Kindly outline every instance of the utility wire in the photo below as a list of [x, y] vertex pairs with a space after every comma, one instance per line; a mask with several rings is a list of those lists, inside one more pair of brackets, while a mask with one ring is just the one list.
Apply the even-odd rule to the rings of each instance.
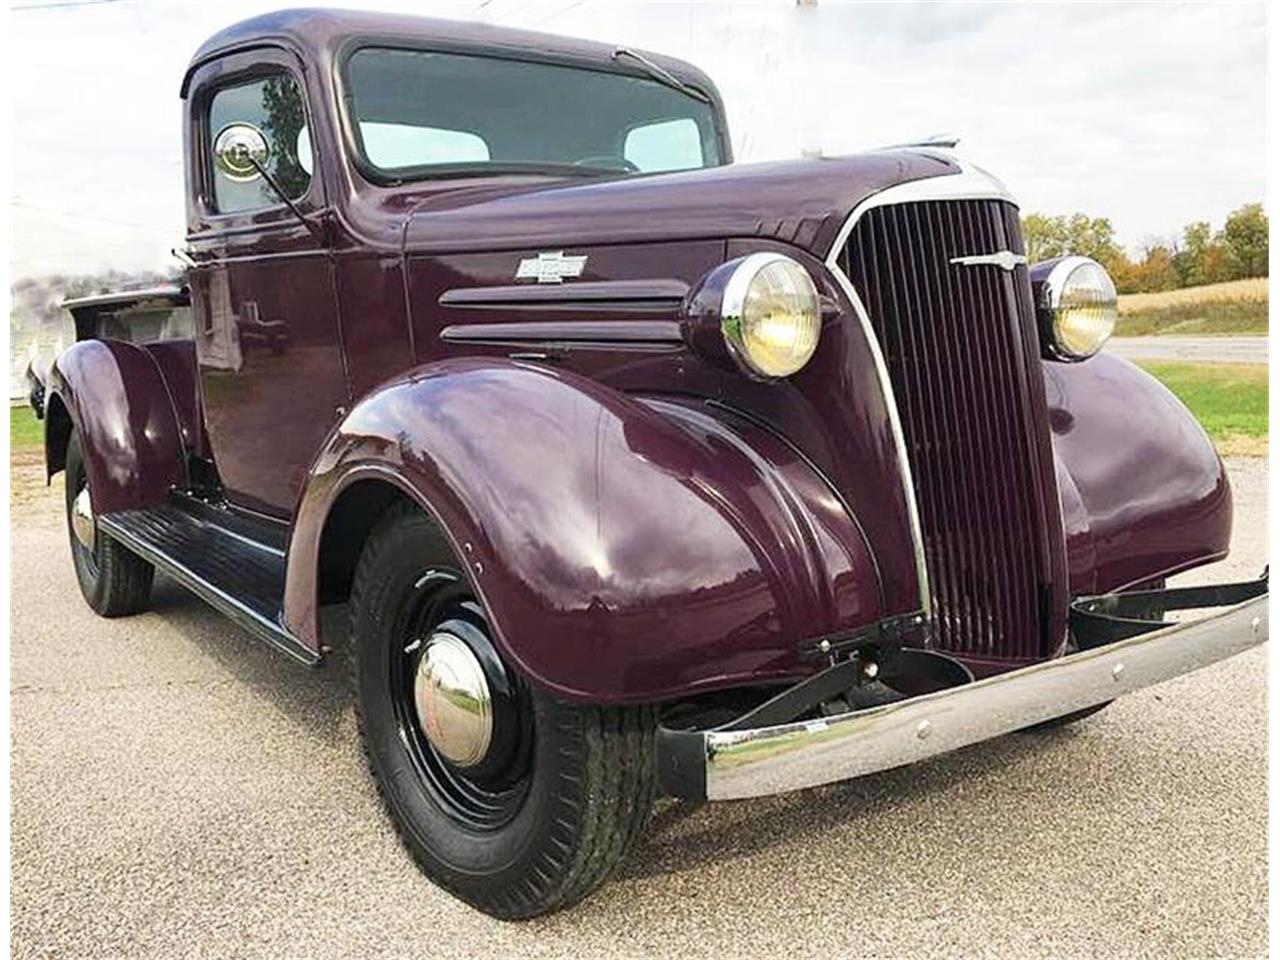
[[10, 206], [23, 207], [34, 210], [73, 220], [85, 220], [94, 221], [110, 225], [168, 235], [173, 232], [154, 225], [115, 219], [98, 215], [46, 206], [11, 197]]
[[535, 29], [551, 20], [559, 17], [582, 5], [587, 0], [577, 0], [564, 7], [539, 19], [532, 24], [526, 29]]
[[102, 5], [120, 1], [118, 0], [52, 0], [52, 2], [44, 3], [31, 3], [19, 5], [14, 5], [10, 7], [11, 12], [41, 10], [48, 9], [74, 7]]

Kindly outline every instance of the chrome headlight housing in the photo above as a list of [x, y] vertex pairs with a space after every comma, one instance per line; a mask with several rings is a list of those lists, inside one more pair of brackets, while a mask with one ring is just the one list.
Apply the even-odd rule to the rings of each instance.
[[750, 374], [763, 379], [776, 379], [794, 375], [806, 365], [816, 350], [821, 329], [821, 310], [818, 292], [810, 275], [800, 263], [780, 253], [765, 252], [745, 256], [736, 265], [725, 283], [720, 304], [720, 329], [730, 353], [740, 366]]
[[1050, 356], [1065, 361], [1081, 361], [1096, 354], [1111, 336], [1118, 318], [1118, 301], [1115, 286], [1107, 271], [1097, 261], [1081, 256], [1070, 256], [1035, 264], [1030, 271], [1045, 349]]

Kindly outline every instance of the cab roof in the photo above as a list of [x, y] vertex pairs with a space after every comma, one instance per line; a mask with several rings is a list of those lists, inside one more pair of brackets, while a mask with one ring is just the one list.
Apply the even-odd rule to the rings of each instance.
[[[518, 58], [559, 60], [636, 75], [647, 75], [640, 65], [613, 57], [617, 46], [592, 41], [477, 22], [325, 8], [303, 8], [278, 11], [240, 21], [211, 36], [196, 51], [183, 78], [181, 96], [186, 98], [193, 73], [202, 65], [224, 54], [260, 47], [282, 47], [293, 50], [307, 63], [332, 63], [348, 44], [358, 41], [402, 43], [432, 48], [498, 53]], [[712, 81], [702, 71], [685, 61], [646, 51], [637, 51], [681, 80], [705, 91], [719, 106], [719, 96]]]

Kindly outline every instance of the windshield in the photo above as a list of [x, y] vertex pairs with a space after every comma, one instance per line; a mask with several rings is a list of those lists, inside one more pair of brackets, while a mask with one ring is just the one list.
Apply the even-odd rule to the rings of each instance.
[[353, 52], [346, 67], [349, 104], [363, 158], [376, 172], [397, 179], [451, 172], [498, 172], [537, 170], [584, 175], [649, 173], [714, 166], [723, 163], [712, 105], [663, 83], [635, 76], [551, 64], [416, 50], [368, 47]]

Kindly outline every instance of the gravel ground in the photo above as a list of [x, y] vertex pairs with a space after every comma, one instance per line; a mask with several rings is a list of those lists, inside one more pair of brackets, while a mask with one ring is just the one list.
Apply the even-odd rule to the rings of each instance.
[[[705, 807], [662, 806], [634, 860], [593, 898], [568, 912], [524, 924], [495, 922], [443, 894], [418, 874], [386, 825], [361, 763], [345, 680], [335, 664], [310, 672], [264, 649], [171, 582], [157, 585], [154, 613], [116, 622], [94, 618], [77, 595], [54, 491], [13, 500], [11, 648], [12, 944], [14, 956], [296, 957], [711, 956], [767, 955], [1065, 957], [1263, 956], [1266, 951], [1266, 648], [1122, 700], [1094, 718], [1057, 734], [1014, 735], [916, 766], [786, 797]], [[1234, 558], [1201, 574], [1227, 578], [1255, 575], [1265, 559], [1266, 463], [1244, 459], [1229, 464], [1237, 498]]]

